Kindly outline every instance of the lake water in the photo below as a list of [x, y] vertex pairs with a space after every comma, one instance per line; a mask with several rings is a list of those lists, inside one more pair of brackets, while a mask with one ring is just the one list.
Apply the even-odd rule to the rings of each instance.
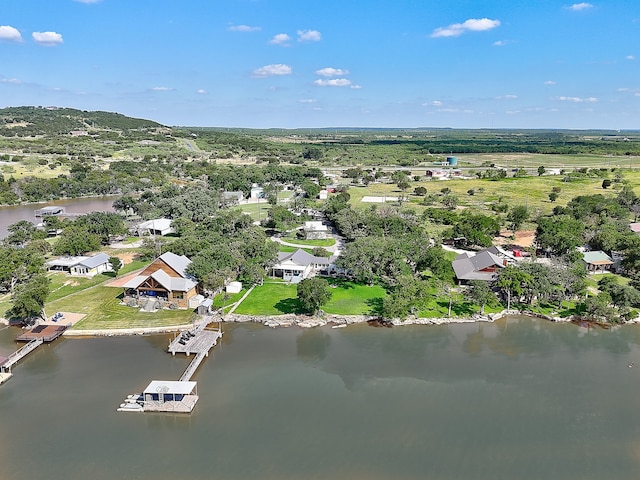
[[117, 196], [56, 200], [45, 203], [9, 206], [0, 206], [0, 239], [5, 237], [8, 234], [7, 227], [21, 220], [27, 220], [37, 224], [42, 219], [36, 219], [34, 215], [34, 211], [48, 205], [56, 205], [65, 206], [67, 213], [85, 214], [96, 211], [110, 212], [114, 211], [112, 205]]
[[[61, 340], [36, 352], [14, 368], [14, 377], [0, 388], [0, 479], [51, 479], [318, 479], [443, 479], [564, 479], [638, 479], [640, 474], [640, 327], [626, 326], [610, 331], [585, 329], [569, 324], [555, 324], [520, 317], [492, 324], [404, 327], [391, 329], [354, 326], [342, 329], [271, 329], [256, 325], [227, 325], [224, 338], [196, 373], [201, 400], [192, 415], [116, 413], [116, 409], [127, 394], [141, 391], [151, 379], [178, 379], [189, 359], [165, 353], [168, 336]], [[12, 350], [14, 329], [0, 331], [0, 353]]]

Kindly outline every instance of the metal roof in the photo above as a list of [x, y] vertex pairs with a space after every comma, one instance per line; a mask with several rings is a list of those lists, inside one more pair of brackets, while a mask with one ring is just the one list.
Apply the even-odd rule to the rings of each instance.
[[82, 261], [77, 264], [82, 265], [88, 268], [94, 268], [98, 266], [109, 262], [109, 256], [105, 253], [99, 253]]
[[143, 394], [180, 394], [187, 395], [192, 393], [197, 386], [197, 382], [193, 381], [171, 381], [153, 380], [144, 391]]
[[186, 270], [189, 264], [191, 264], [191, 260], [184, 255], [180, 256], [175, 254], [171, 252], [167, 252], [158, 257], [174, 270], [183, 277], [187, 277]]
[[588, 264], [612, 264], [614, 263], [611, 257], [602, 251], [590, 251], [583, 254], [583, 260]]
[[285, 262], [290, 261], [298, 265], [307, 266], [312, 264], [323, 265], [330, 265], [331, 259], [326, 257], [317, 257], [301, 249], [299, 249], [294, 252], [282, 252], [278, 253], [278, 261], [280, 264]]

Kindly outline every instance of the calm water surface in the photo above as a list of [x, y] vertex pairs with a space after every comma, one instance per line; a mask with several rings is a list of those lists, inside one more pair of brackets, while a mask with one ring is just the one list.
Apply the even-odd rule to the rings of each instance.
[[[223, 341], [196, 373], [201, 399], [192, 416], [122, 413], [114, 411], [127, 394], [142, 390], [151, 379], [177, 379], [188, 363], [187, 358], [166, 354], [167, 336], [62, 340], [38, 350], [14, 369], [14, 377], [0, 388], [0, 479], [16, 479], [286, 479], [625, 479], [640, 478], [640, 346], [640, 327], [629, 326], [610, 331], [584, 329], [574, 326], [514, 318], [502, 323], [381, 329], [359, 326], [342, 329], [270, 329], [255, 325], [228, 325]], [[13, 350], [14, 329], [0, 331], [0, 353]]]
[[35, 218], [34, 211], [43, 207], [50, 205], [58, 205], [65, 206], [67, 213], [85, 214], [96, 211], [113, 212], [112, 204], [119, 196], [100, 197], [75, 199], [56, 200], [45, 203], [9, 206], [0, 206], [0, 239], [6, 237], [7, 233], [7, 227], [21, 220], [27, 220], [37, 224], [42, 220]]

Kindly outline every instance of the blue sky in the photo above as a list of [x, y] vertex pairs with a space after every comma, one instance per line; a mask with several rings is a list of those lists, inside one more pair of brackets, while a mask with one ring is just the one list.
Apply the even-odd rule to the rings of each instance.
[[640, 128], [640, 0], [605, 0], [575, 3], [550, 0], [338, 0], [0, 0], [0, 106], [37, 105], [113, 111], [175, 125], [275, 128], [359, 126], [364, 127], [553, 128]]

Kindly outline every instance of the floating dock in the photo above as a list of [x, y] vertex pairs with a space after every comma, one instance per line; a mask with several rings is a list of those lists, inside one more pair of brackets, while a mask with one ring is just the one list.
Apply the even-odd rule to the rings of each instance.
[[222, 336], [222, 329], [207, 329], [207, 325], [213, 322], [212, 317], [207, 317], [192, 329], [177, 334], [167, 347], [170, 354], [183, 353], [189, 356], [193, 353], [195, 356], [178, 381], [169, 381], [155, 380], [150, 383], [141, 395], [136, 394], [128, 396], [124, 403], [116, 410], [126, 412], [153, 412], [176, 413], [191, 413], [195, 407], [199, 397], [197, 393], [197, 382], [189, 381], [204, 359]]

